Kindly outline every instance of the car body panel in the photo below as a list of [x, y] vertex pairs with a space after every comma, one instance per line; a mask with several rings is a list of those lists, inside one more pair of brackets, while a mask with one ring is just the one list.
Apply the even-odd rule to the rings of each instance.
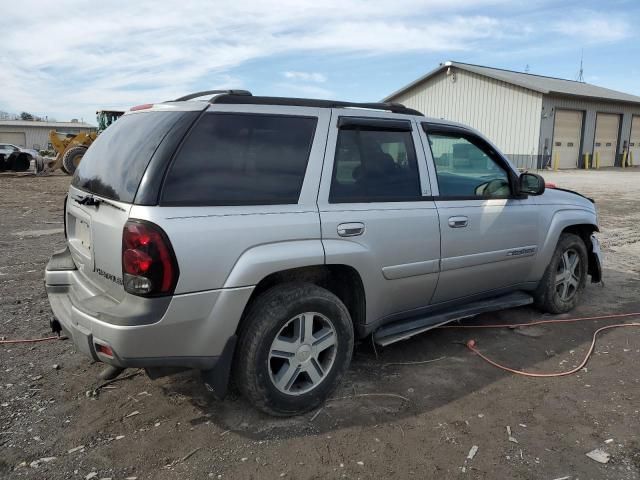
[[[528, 199], [493, 199], [491, 200], [445, 200], [436, 202], [440, 218], [442, 253], [440, 280], [433, 301], [441, 302], [519, 283], [533, 267], [538, 246], [536, 240], [539, 224], [538, 208]], [[460, 228], [452, 228], [449, 223], [451, 218], [467, 217], [467, 226]]]
[[[496, 199], [475, 199], [457, 200], [441, 196], [436, 180], [433, 189], [440, 220], [441, 244], [441, 272], [437, 288], [432, 303], [444, 302], [519, 284], [533, 267], [538, 247], [536, 240], [539, 224], [539, 210], [531, 197]], [[434, 122], [440, 127], [463, 130], [481, 139], [497, 152], [500, 151], [476, 131], [455, 122]], [[435, 166], [427, 133], [420, 127], [420, 135], [425, 146], [425, 154], [435, 173]], [[506, 157], [501, 155], [500, 159], [509, 176], [516, 175], [516, 171]], [[429, 120], [420, 124], [435, 125]], [[456, 220], [464, 222], [462, 227], [456, 224]]]
[[109, 204], [92, 205], [80, 204], [88, 193], [70, 185], [65, 215], [67, 243], [79, 272], [92, 285], [96, 287], [102, 292], [118, 300], [122, 300], [126, 294], [122, 285], [122, 267], [121, 260], [123, 227], [128, 219], [131, 205], [123, 202], [109, 201]]
[[[322, 179], [318, 196], [318, 205], [322, 228], [322, 239], [328, 264], [343, 264], [353, 267], [360, 273], [366, 292], [367, 321], [372, 321], [400, 311], [407, 311], [427, 305], [430, 301], [438, 281], [440, 249], [440, 236], [437, 211], [431, 195], [431, 186], [427, 167], [416, 124], [412, 119], [412, 138], [416, 152], [422, 198], [415, 201], [360, 203], [331, 203], [329, 199], [333, 169], [334, 158], [339, 130], [338, 123], [341, 117], [387, 118], [386, 114], [378, 112], [366, 112], [343, 109], [333, 109], [329, 131]], [[340, 224], [361, 224], [364, 230], [361, 234], [344, 238], [338, 231]], [[398, 115], [393, 117], [402, 118], [406, 116]]]

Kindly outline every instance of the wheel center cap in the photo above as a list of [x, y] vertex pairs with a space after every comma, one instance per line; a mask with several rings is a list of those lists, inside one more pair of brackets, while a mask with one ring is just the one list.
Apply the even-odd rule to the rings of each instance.
[[298, 349], [296, 353], [296, 357], [298, 361], [302, 362], [306, 361], [310, 358], [312, 350], [310, 345], [304, 344], [298, 348]]

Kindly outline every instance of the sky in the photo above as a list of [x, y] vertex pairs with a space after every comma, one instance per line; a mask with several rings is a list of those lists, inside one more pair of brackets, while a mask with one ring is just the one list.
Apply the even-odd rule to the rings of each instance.
[[78, 118], [95, 124], [95, 110], [112, 108], [127, 109], [134, 105], [169, 100], [196, 91], [221, 88], [245, 88], [257, 95], [291, 96], [359, 101], [377, 101], [448, 60], [459, 61], [576, 80], [584, 51], [584, 81], [640, 96], [640, 35], [636, 26], [640, 13], [638, 0], [577, 1], [473, 0], [270, 0], [247, 2], [238, 0], [68, 1], [24, 0], [11, 4], [5, 1], [0, 49], [0, 111], [19, 113], [23, 111], [63, 121]]

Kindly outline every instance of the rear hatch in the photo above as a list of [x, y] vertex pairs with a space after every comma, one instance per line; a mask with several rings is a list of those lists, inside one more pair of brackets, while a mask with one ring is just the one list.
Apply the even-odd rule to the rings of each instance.
[[90, 289], [106, 294], [117, 301], [122, 300], [125, 296], [122, 280], [122, 240], [123, 230], [142, 178], [155, 152], [185, 112], [179, 111], [152, 111], [128, 113], [119, 119], [102, 133], [87, 151], [74, 175], [67, 202], [66, 218], [68, 245], [78, 269], [88, 281]]

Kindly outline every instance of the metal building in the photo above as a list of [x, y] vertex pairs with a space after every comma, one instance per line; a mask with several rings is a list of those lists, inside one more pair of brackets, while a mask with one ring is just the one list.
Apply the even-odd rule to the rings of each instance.
[[7, 143], [26, 148], [38, 150], [51, 150], [52, 148], [49, 142], [49, 133], [51, 129], [61, 133], [76, 134], [82, 132], [96, 131], [96, 127], [86, 123], [74, 121], [70, 122], [25, 121], [21, 120], [2, 120], [0, 123], [0, 143]]
[[518, 167], [531, 168], [556, 165], [560, 168], [584, 167], [586, 153], [591, 168], [599, 161], [599, 166], [621, 166], [624, 158], [628, 164], [640, 165], [640, 97], [581, 82], [456, 62], [446, 62], [417, 80], [386, 97], [383, 101], [398, 102], [422, 112], [427, 116], [461, 122], [479, 130], [497, 145]]

